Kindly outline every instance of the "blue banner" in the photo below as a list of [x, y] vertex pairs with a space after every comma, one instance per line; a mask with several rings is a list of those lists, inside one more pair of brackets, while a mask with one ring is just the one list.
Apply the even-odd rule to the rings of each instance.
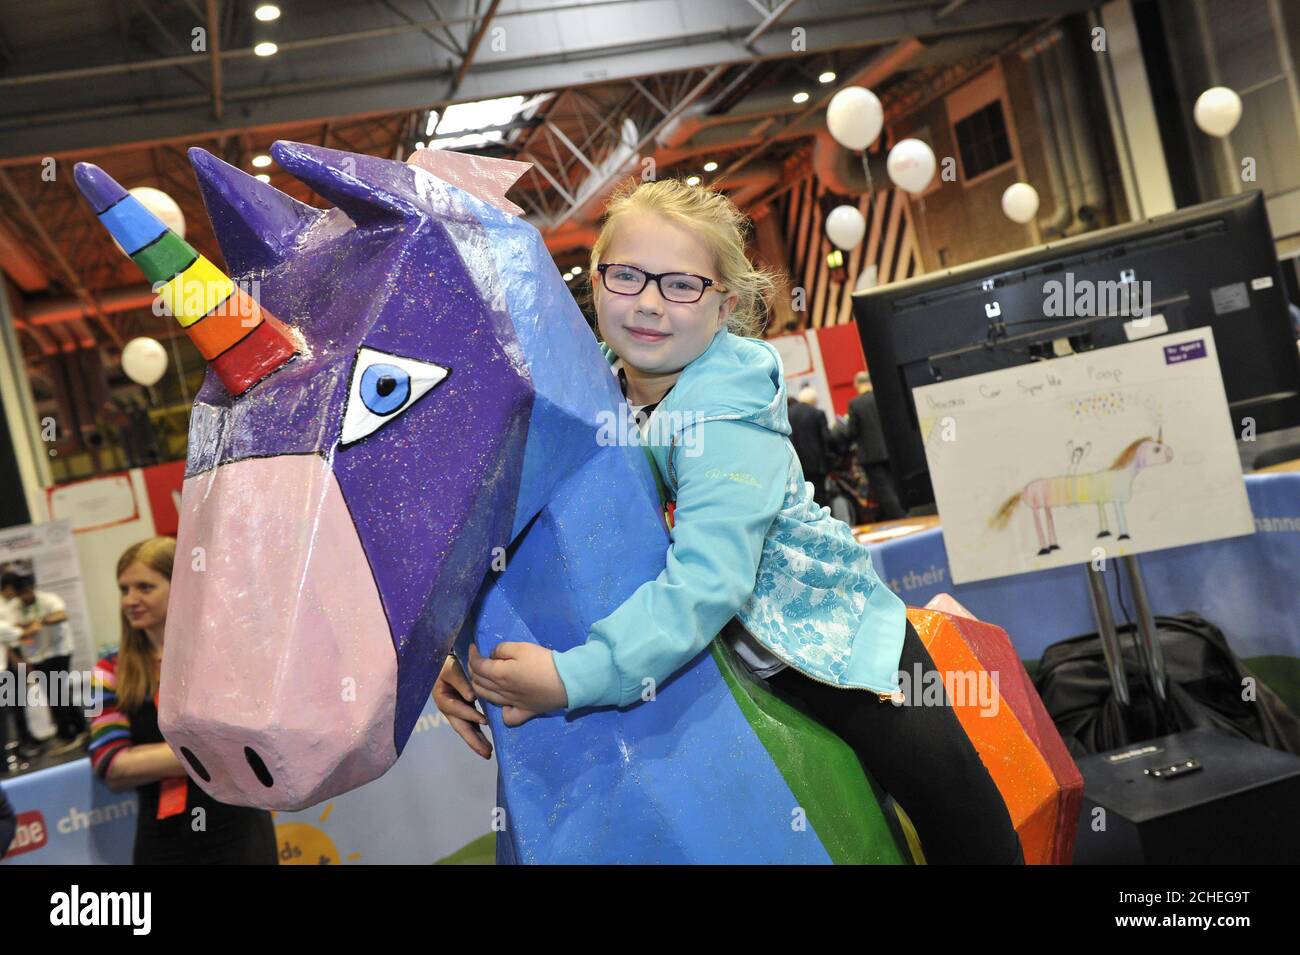
[[[396, 765], [384, 776], [356, 790], [304, 811], [274, 814], [281, 864], [429, 864], [443, 859], [492, 833], [496, 765], [473, 754], [429, 701]], [[2, 781], [18, 819], [19, 829], [2, 864], [130, 864], [138, 809], [135, 791], [113, 793], [91, 774], [88, 758]], [[476, 854], [492, 861], [491, 839]]]

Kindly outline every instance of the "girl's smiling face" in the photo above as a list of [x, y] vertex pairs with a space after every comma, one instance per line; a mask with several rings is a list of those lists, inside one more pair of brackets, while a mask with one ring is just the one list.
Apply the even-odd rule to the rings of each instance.
[[[639, 294], [616, 294], [606, 289], [599, 274], [592, 272], [593, 295], [601, 337], [631, 370], [653, 378], [671, 376], [663, 391], [675, 381], [677, 373], [706, 350], [719, 329], [725, 324], [738, 298], [718, 291], [717, 285], [707, 287], [698, 303], [685, 304], [664, 300], [657, 283], [649, 280]], [[685, 272], [703, 276], [722, 284], [710, 249], [703, 239], [689, 229], [653, 212], [637, 209], [621, 218], [601, 262], [629, 265], [650, 273]]]

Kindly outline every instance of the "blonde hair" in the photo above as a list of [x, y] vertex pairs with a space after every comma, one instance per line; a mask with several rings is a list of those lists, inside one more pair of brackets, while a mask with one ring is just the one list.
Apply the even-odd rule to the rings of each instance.
[[669, 179], [647, 182], [627, 179], [617, 187], [607, 204], [601, 230], [591, 252], [590, 271], [593, 276], [612, 240], [617, 223], [631, 212], [648, 210], [694, 231], [712, 251], [720, 285], [727, 290], [724, 298], [734, 294], [738, 300], [727, 320], [727, 327], [733, 334], [760, 338], [767, 321], [768, 302], [779, 289], [777, 272], [756, 267], [746, 255], [746, 235], [750, 220], [725, 194], [699, 186], [691, 186], [680, 180]]
[[[155, 653], [152, 643], [143, 631], [132, 626], [123, 610], [121, 614], [122, 631], [116, 670], [116, 694], [121, 712], [131, 713], [156, 694], [157, 688], [153, 665]], [[140, 563], [170, 580], [172, 575], [175, 553], [175, 540], [168, 537], [154, 537], [132, 545], [123, 552], [117, 564], [118, 579], [133, 563]]]

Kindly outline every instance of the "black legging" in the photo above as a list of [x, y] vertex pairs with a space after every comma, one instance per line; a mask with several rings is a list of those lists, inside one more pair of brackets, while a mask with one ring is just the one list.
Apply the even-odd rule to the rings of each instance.
[[[1002, 797], [944, 694], [942, 706], [920, 705], [920, 688], [913, 689], [908, 705], [897, 706], [868, 691], [837, 688], [809, 679], [790, 666], [768, 679], [771, 684], [803, 701], [813, 715], [850, 745], [867, 771], [902, 807], [915, 826], [928, 864], [1024, 864], [1023, 850]], [[918, 661], [924, 668], [922, 687], [930, 685], [934, 662], [909, 621], [898, 670], [910, 675]]]
[[[13, 703], [0, 703], [0, 750], [9, 750], [10, 744], [34, 746], [36, 742], [27, 725], [22, 704], [24, 688], [19, 684], [19, 672], [14, 668], [7, 668], [4, 672], [4, 678], [13, 689]], [[0, 694], [0, 698], [8, 700], [9, 694]], [[14, 728], [14, 735], [10, 731], [11, 722]], [[0, 646], [0, 656], [5, 652]]]

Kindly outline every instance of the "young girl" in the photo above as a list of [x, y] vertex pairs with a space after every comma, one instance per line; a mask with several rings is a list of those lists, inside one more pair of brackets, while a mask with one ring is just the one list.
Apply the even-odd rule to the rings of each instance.
[[669, 180], [622, 187], [612, 198], [591, 258], [592, 289], [603, 350], [642, 429], [668, 435], [648, 442], [670, 497], [671, 540], [666, 569], [592, 627], [585, 643], [560, 654], [530, 643], [504, 642], [485, 660], [471, 647], [468, 680], [456, 659], [449, 657], [434, 692], [436, 704], [470, 746], [486, 759], [492, 750], [480, 727], [487, 719], [472, 705], [476, 695], [502, 707], [507, 726], [553, 710], [638, 703], [646, 677], [660, 684], [691, 661], [716, 636], [727, 641], [753, 674], [798, 700], [850, 745], [871, 775], [899, 802], [915, 824], [928, 862], [1023, 863], [1021, 846], [996, 786], [949, 706], [899, 705], [898, 672], [935, 666], [897, 598], [880, 580], [849, 528], [814, 503], [791, 444], [782, 367], [774, 347], [757, 338], [771, 279], [745, 257], [744, 216], [725, 195]]
[[[121, 594], [122, 636], [119, 650], [99, 662], [92, 673], [92, 687], [102, 711], [92, 724], [90, 750], [92, 771], [114, 791], [135, 787], [139, 798], [133, 864], [278, 864], [274, 825], [269, 811], [219, 803], [193, 784], [158, 728], [157, 698], [175, 543], [172, 538], [157, 537], [129, 546], [118, 561], [117, 574]], [[195, 825], [201, 807], [203, 827]]]

